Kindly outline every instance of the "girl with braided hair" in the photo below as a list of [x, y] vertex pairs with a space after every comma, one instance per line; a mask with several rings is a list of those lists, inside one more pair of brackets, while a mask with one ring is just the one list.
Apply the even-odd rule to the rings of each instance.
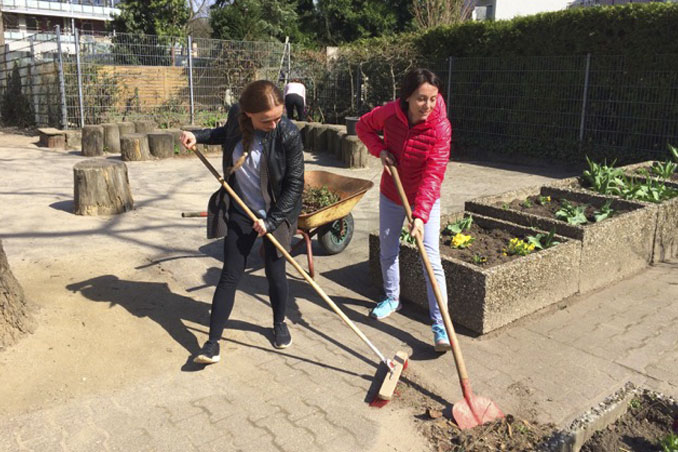
[[[226, 124], [222, 127], [181, 133], [181, 141], [188, 149], [198, 143], [223, 145], [223, 177], [259, 219], [253, 223], [237, 204], [231, 201], [223, 187], [209, 199], [208, 238], [224, 237], [224, 264], [212, 301], [209, 338], [193, 361], [197, 363], [210, 364], [220, 361], [219, 342], [234, 304], [236, 288], [244, 272], [248, 256], [257, 238], [269, 232], [282, 244], [289, 249], [292, 237], [296, 231], [304, 183], [303, 147], [298, 129], [283, 113], [284, 101], [282, 93], [271, 81], [258, 80], [246, 86], [239, 99], [229, 112]], [[284, 259], [270, 241], [264, 240], [265, 270], [273, 316], [273, 345], [277, 348], [287, 348], [293, 342], [285, 320], [288, 287]]]

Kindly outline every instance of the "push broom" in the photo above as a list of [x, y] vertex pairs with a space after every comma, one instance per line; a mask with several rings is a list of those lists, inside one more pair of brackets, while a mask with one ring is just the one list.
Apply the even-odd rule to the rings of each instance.
[[[460, 429], [467, 429], [505, 416], [493, 401], [485, 397], [474, 395], [472, 391], [465, 364], [446, 304], [442, 297], [440, 290], [421, 238], [416, 235], [416, 243], [423, 262], [440, 311], [443, 318], [445, 328], [449, 337], [461, 387], [463, 399], [453, 404], [452, 415]], [[413, 223], [412, 211], [400, 180], [397, 169], [392, 165], [388, 165], [391, 176], [395, 184], [410, 223]]]
[[[385, 400], [390, 400], [408, 358], [407, 353], [398, 350], [392, 360], [387, 360], [384, 356], [331, 299], [323, 290], [293, 258], [271, 233], [267, 232], [265, 236], [278, 250], [285, 258], [313, 288], [318, 294], [357, 336], [373, 351], [386, 366], [388, 370], [378, 392], [378, 398]], [[252, 221], [256, 222], [258, 218], [240, 198], [203, 154], [193, 146], [191, 149], [221, 184], [227, 192], [231, 199], [239, 205]]]

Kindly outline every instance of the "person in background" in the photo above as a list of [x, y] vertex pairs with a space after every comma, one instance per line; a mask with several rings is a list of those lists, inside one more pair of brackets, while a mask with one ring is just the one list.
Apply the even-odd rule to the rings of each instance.
[[[409, 233], [422, 239], [444, 301], [447, 306], [446, 283], [439, 252], [440, 214], [440, 191], [450, 154], [451, 126], [446, 114], [446, 106], [440, 93], [441, 80], [429, 70], [419, 68], [407, 73], [401, 85], [400, 97], [396, 100], [375, 108], [361, 117], [356, 126], [357, 134], [373, 156], [380, 158], [384, 168], [380, 185], [379, 227], [380, 231], [380, 258], [385, 297], [369, 314], [376, 319], [384, 319], [402, 307], [399, 298], [399, 239], [406, 213], [388, 167], [393, 164], [397, 167], [406, 196], [412, 208], [413, 222], [408, 225]], [[425, 269], [427, 293], [435, 350], [443, 352], [451, 349], [440, 311]], [[383, 131], [383, 138], [378, 134]]]
[[298, 79], [294, 79], [286, 84], [284, 90], [285, 106], [288, 118], [294, 119], [294, 109], [296, 109], [297, 115], [297, 120], [301, 121], [305, 121], [305, 107], [306, 89], [304, 84]]
[[[223, 187], [212, 196], [209, 203], [208, 238], [225, 236], [223, 269], [213, 297], [210, 321], [209, 338], [193, 361], [202, 364], [217, 363], [220, 359], [219, 341], [234, 305], [236, 289], [247, 263], [247, 258], [257, 238], [270, 232], [282, 245], [289, 249], [302, 205], [301, 199], [304, 183], [304, 163], [302, 142], [297, 127], [283, 116], [283, 95], [271, 81], [259, 80], [247, 85], [236, 104], [230, 109], [226, 124], [222, 127], [181, 133], [181, 143], [189, 149], [197, 143], [223, 144], [223, 177], [259, 219], [254, 223], [237, 203], [231, 200]], [[264, 242], [265, 273], [269, 286], [269, 294], [273, 315], [273, 345], [277, 348], [286, 348], [293, 342], [285, 321], [288, 287], [284, 257], [279, 255], [275, 246], [266, 238]]]

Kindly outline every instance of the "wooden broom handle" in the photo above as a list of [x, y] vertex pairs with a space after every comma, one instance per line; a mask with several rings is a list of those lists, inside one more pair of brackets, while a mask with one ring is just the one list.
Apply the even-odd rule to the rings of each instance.
[[[315, 290], [320, 296], [340, 317], [353, 331], [357, 335], [362, 339], [387, 367], [391, 369], [389, 362], [384, 356], [371, 342], [329, 297], [323, 290], [303, 269], [271, 233], [267, 232], [265, 235], [281, 253], [285, 258], [301, 275]], [[218, 179], [229, 195], [245, 212], [254, 223], [259, 219], [249, 208], [223, 178], [210, 162], [205, 158], [203, 154], [194, 147], [190, 148], [199, 158], [212, 174]]]

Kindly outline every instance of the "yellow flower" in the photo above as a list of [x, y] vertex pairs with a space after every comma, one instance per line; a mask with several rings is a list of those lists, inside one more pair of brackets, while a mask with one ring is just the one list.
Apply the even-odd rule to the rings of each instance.
[[470, 245], [475, 239], [470, 235], [466, 235], [461, 233], [458, 233], [453, 237], [452, 242], [452, 246], [455, 248], [464, 248]]

